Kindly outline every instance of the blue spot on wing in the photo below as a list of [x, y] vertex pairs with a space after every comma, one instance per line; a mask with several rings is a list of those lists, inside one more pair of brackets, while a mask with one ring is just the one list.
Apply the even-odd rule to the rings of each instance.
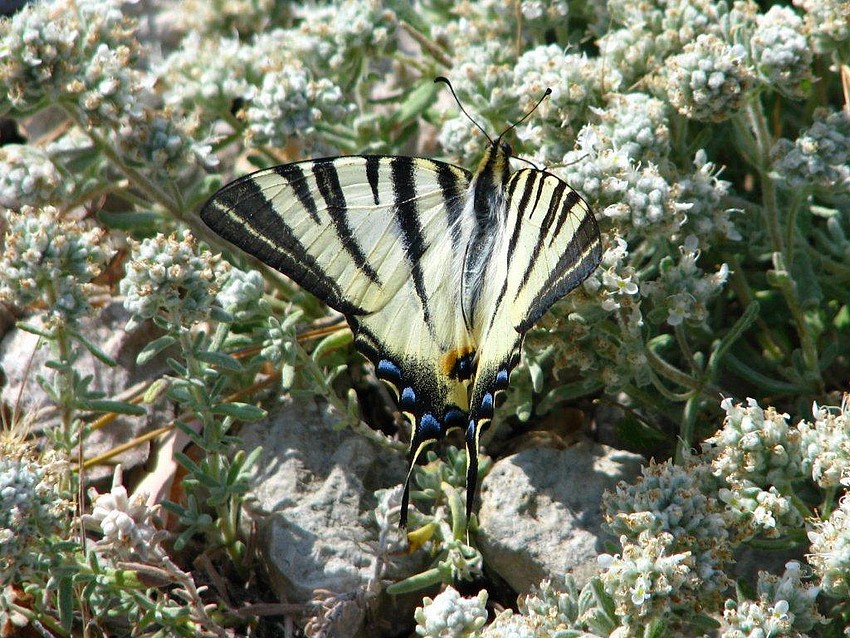
[[419, 438], [423, 440], [440, 439], [445, 431], [443, 424], [431, 413], [424, 413], [420, 419], [419, 426], [417, 434]]
[[493, 394], [490, 392], [486, 392], [482, 398], [480, 408], [482, 415], [492, 417], [494, 406]]
[[496, 377], [494, 384], [496, 388], [501, 389], [507, 388], [509, 380], [509, 375], [508, 370], [503, 368], [498, 371]]
[[399, 403], [399, 407], [407, 411], [411, 411], [415, 408], [416, 400], [416, 393], [412, 387], [409, 386], [404, 388], [400, 394]]
[[466, 413], [459, 409], [451, 406], [446, 412], [444, 418], [445, 427], [447, 431], [464, 427], [467, 417]]
[[381, 359], [376, 366], [376, 372], [378, 377], [388, 381], [396, 385], [401, 381], [401, 375], [402, 377], [401, 369], [391, 361], [387, 359]]

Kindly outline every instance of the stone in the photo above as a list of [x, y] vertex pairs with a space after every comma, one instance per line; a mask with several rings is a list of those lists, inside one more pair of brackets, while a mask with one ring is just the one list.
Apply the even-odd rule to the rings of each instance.
[[[305, 604], [316, 597], [339, 601], [333, 614], [346, 618], [340, 625], [324, 629], [324, 635], [345, 636], [367, 635], [371, 636], [396, 635], [400, 629], [409, 628], [416, 604], [421, 603], [421, 595], [391, 597], [384, 594], [372, 598], [364, 593], [382, 589], [376, 580], [377, 542], [379, 530], [371, 514], [377, 503], [374, 491], [399, 485], [407, 473], [403, 456], [374, 444], [349, 429], [335, 429], [339, 421], [322, 402], [301, 398], [287, 401], [269, 419], [244, 426], [240, 434], [247, 451], [260, 444], [264, 448], [253, 470], [253, 485], [249, 494], [262, 513], [251, 515], [257, 528], [258, 547], [266, 563], [272, 587], [281, 601]], [[391, 561], [377, 579], [396, 581], [427, 569], [427, 552], [418, 552], [410, 557], [400, 550], [392, 552]], [[393, 530], [401, 549], [406, 545], [400, 530]]]
[[[105, 399], [115, 399], [139, 382], [156, 379], [165, 373], [164, 357], [160, 356], [144, 366], [137, 366], [136, 358], [141, 349], [160, 334], [151, 322], [145, 322], [130, 332], [125, 330], [129, 316], [120, 303], [111, 303], [81, 321], [80, 332], [116, 362], [116, 367], [110, 367], [81, 346], [75, 368], [81, 377], [92, 376], [89, 390], [102, 392]], [[29, 431], [43, 432], [60, 424], [58, 411], [37, 380], [39, 374], [51, 379], [53, 371], [44, 364], [55, 358], [49, 346], [35, 334], [13, 326], [4, 336], [0, 344], [0, 366], [4, 379], [0, 399], [21, 417], [34, 418]], [[93, 458], [162, 424], [174, 416], [163, 398], [153, 406], [148, 406], [148, 417], [129, 417], [120, 415], [104, 427], [92, 432], [85, 440], [84, 453], [86, 458]], [[112, 476], [116, 462], [122, 464], [125, 470], [143, 464], [148, 458], [150, 443], [143, 443], [124, 452], [110, 460], [110, 465], [90, 468], [86, 473], [89, 481]], [[39, 328], [38, 317], [23, 320]]]
[[614, 449], [585, 439], [565, 449], [546, 447], [530, 448], [497, 461], [482, 483], [478, 543], [485, 562], [519, 593], [527, 592], [545, 578], [561, 583], [566, 573], [572, 573], [580, 588], [596, 572], [596, 556], [606, 550], [604, 545], [607, 540], [617, 541], [602, 531], [601, 504], [602, 493], [622, 480], [631, 481], [639, 474], [643, 459], [640, 455]]

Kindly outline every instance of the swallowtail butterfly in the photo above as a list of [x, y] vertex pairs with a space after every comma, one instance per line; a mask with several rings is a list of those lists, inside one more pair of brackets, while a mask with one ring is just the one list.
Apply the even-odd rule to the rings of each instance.
[[[218, 235], [285, 275], [347, 318], [358, 350], [370, 360], [378, 376], [394, 390], [400, 410], [413, 425], [409, 459], [411, 469], [424, 448], [454, 429], [464, 430], [467, 455], [467, 521], [471, 515], [477, 480], [479, 435], [492, 419], [497, 394], [507, 388], [511, 371], [518, 362], [523, 336], [554, 302], [578, 286], [599, 264], [601, 257], [600, 235], [594, 216], [578, 193], [545, 169], [525, 168], [510, 172], [511, 149], [502, 139], [513, 125], [487, 146], [475, 172], [439, 161], [417, 157], [366, 155], [326, 158], [280, 165], [244, 176], [223, 187], [202, 207], [201, 218]], [[407, 474], [402, 502], [401, 527], [406, 527], [411, 471]]]

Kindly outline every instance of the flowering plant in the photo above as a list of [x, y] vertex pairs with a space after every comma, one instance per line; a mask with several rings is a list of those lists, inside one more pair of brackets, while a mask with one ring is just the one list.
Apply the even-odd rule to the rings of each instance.
[[[253, 0], [139, 4], [118, 0], [39, 0], [0, 20], [0, 203], [4, 236], [0, 256], [0, 300], [51, 352], [36, 384], [58, 415], [58, 427], [45, 427], [52, 454], [3, 452], [0, 470], [9, 519], [0, 525], [0, 636], [29, 623], [44, 634], [73, 635], [100, 623], [104, 632], [140, 635], [228, 635], [254, 632], [260, 616], [238, 612], [215, 564], [244, 591], [254, 572], [241, 525], [255, 452], [240, 450], [236, 427], [266, 414], [257, 404], [273, 381], [289, 397], [322, 396], [344, 423], [396, 456], [405, 447], [362, 421], [354, 400], [350, 338], [331, 334], [309, 349], [299, 336], [326, 312], [290, 284], [222, 260], [196, 215], [202, 202], [234, 174], [310, 156], [357, 153], [426, 154], [471, 166], [482, 152], [483, 140], [471, 121], [440, 101], [431, 79], [447, 75], [462, 102], [487, 131], [502, 132], [551, 87], [551, 97], [513, 132], [515, 154], [559, 175], [588, 200], [603, 232], [603, 263], [578, 291], [558, 304], [529, 338], [500, 417], [521, 431], [569, 402], [590, 411], [592, 397], [622, 409], [619, 445], [673, 459], [649, 465], [633, 485], [621, 484], [605, 501], [606, 525], [621, 545], [600, 557], [598, 574], [585, 585], [544, 583], [487, 626], [486, 604], [495, 591], [464, 599], [454, 588], [425, 599], [413, 618], [419, 635], [661, 636], [673, 632], [744, 635], [835, 635], [850, 619], [847, 400], [839, 397], [850, 372], [850, 163], [850, 3], [846, 0], [794, 0], [765, 9], [752, 0], [530, 0], [455, 4], [437, 0], [338, 0], [306, 4]], [[93, 492], [91, 513], [81, 513], [87, 469], [110, 456], [86, 460], [86, 442], [115, 416], [156, 419], [157, 435], [182, 435], [199, 454], [174, 452], [174, 476], [180, 466], [180, 497], [155, 507], [116, 481], [108, 493]], [[412, 545], [427, 552], [433, 566], [395, 582], [395, 594], [482, 577], [487, 561], [460, 523], [462, 455], [416, 469]], [[86, 335], [117, 300], [131, 332], [149, 328], [133, 365], [163, 364], [135, 395], [104, 396], [77, 364], [90, 355], [106, 370], [127, 366]], [[377, 568], [365, 590], [305, 608], [309, 631], [324, 633], [343, 604], [377, 605], [397, 538], [391, 533], [400, 500], [391, 492], [375, 501]], [[732, 593], [734, 551], [746, 544], [797, 550], [799, 560]], [[204, 546], [204, 568], [216, 591], [195, 584], [200, 568], [180, 553]], [[174, 419], [153, 408], [163, 396], [174, 406]], [[43, 423], [34, 407], [22, 422]]]

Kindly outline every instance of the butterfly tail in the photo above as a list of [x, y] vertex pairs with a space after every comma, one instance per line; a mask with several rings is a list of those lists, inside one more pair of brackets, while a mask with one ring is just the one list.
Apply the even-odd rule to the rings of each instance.
[[472, 514], [474, 502], [477, 490], [478, 466], [478, 422], [472, 419], [470, 419], [465, 438], [467, 456], [466, 495], [466, 523], [468, 527]]
[[410, 481], [413, 469], [413, 465], [411, 464], [404, 483], [401, 505], [399, 527], [402, 529], [406, 529], [407, 525], [409, 501]]
[[406, 529], [409, 500], [410, 482], [418, 458], [424, 449], [431, 443], [439, 440], [444, 436], [446, 429], [445, 424], [430, 413], [426, 413], [417, 418], [411, 442], [409, 454], [409, 470], [404, 485], [401, 508], [400, 527]]

